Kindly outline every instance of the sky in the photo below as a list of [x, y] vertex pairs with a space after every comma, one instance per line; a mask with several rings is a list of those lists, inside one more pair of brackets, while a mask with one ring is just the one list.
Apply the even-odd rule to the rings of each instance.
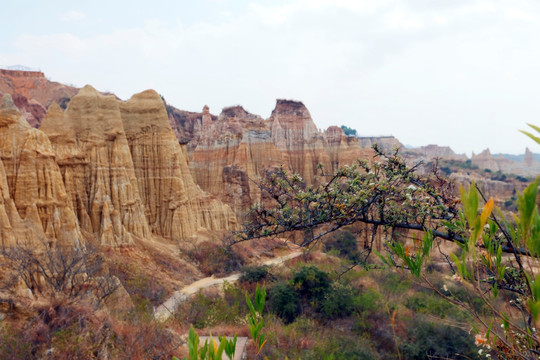
[[523, 153], [526, 145], [534, 152], [540, 152], [540, 146], [517, 131], [527, 128], [527, 123], [540, 125], [540, 0], [325, 0], [255, 1], [230, 0], [164, 1], [31, 1], [20, 0], [3, 3], [0, 15], [0, 66], [22, 65], [42, 70], [49, 79], [81, 87], [89, 83], [99, 90], [113, 92], [123, 99], [151, 87], [163, 95], [168, 103], [183, 110], [200, 111], [206, 103], [212, 112], [218, 115], [223, 107], [240, 104], [249, 112], [268, 118], [278, 98], [300, 100], [307, 106], [317, 126], [323, 130], [332, 125], [345, 125], [356, 129], [361, 136], [394, 135], [404, 144], [415, 146], [434, 144], [451, 147], [458, 153], [478, 153], [489, 146], [492, 153]]

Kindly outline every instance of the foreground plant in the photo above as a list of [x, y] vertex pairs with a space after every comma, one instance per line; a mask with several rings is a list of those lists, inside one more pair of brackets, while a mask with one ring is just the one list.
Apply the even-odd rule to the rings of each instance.
[[[237, 338], [236, 334], [233, 339], [229, 340], [225, 337], [219, 337], [219, 346], [214, 338], [210, 335], [209, 339], [207, 339], [202, 347], [199, 346], [200, 341], [198, 336], [195, 332], [193, 326], [190, 326], [190, 329], [188, 337], [188, 343], [189, 357], [183, 360], [221, 360], [224, 352], [228, 357], [230, 359], [234, 359], [236, 347]], [[179, 358], [173, 357], [174, 360], [178, 360]]]
[[[537, 205], [538, 178], [517, 196], [518, 213], [512, 218], [506, 219], [491, 199], [485, 199], [479, 188], [473, 183], [468, 191], [461, 190], [461, 207], [452, 194], [453, 186], [435, 172], [430, 176], [420, 176], [395, 153], [387, 156], [376, 149], [377, 156], [373, 162], [359, 161], [353, 166], [340, 168], [326, 183], [307, 185], [299, 175], [290, 173], [282, 168], [269, 172], [259, 185], [266, 194], [267, 201], [253, 208], [237, 241], [277, 235], [302, 229], [306, 235], [301, 246], [312, 246], [329, 233], [348, 225], [359, 222], [371, 225], [373, 235], [382, 228], [386, 234], [386, 253], [380, 256], [386, 264], [408, 271], [426, 283], [447, 300], [467, 310], [473, 317], [472, 323], [480, 353], [505, 359], [540, 359], [540, 339], [537, 332], [540, 324], [540, 275], [538, 275], [540, 250], [540, 217]], [[452, 277], [455, 286], [439, 288], [430, 282], [425, 268], [437, 239], [451, 240], [460, 246], [461, 252], [449, 256], [441, 252], [448, 262], [448, 278]], [[412, 232], [413, 240], [402, 242], [392, 235], [399, 229]], [[366, 261], [372, 251], [375, 235], [365, 247], [361, 261]], [[451, 289], [459, 289], [467, 294], [461, 297]], [[528, 135], [540, 143], [540, 138]]]
[[264, 285], [261, 289], [257, 283], [255, 294], [255, 305], [254, 305], [246, 292], [246, 301], [250, 310], [250, 313], [248, 317], [249, 325], [249, 330], [252, 338], [255, 344], [257, 349], [257, 353], [260, 353], [263, 347], [266, 342], [265, 335], [261, 331], [264, 324], [264, 319], [262, 315], [266, 299], [266, 290]]
[[[201, 347], [200, 340], [192, 325], [190, 327], [187, 344], [188, 342], [189, 357], [183, 360], [221, 360], [224, 352], [229, 359], [234, 359], [237, 341], [236, 333], [231, 340], [223, 336], [218, 338], [219, 344], [210, 336]], [[266, 299], [266, 290], [265, 286], [260, 287], [257, 285], [255, 293], [254, 304], [246, 292], [246, 302], [250, 310], [248, 317], [249, 325], [249, 330], [258, 352], [259, 354], [266, 342], [265, 335], [261, 332], [264, 325], [264, 319], [262, 315]], [[173, 357], [174, 360], [179, 358]]]

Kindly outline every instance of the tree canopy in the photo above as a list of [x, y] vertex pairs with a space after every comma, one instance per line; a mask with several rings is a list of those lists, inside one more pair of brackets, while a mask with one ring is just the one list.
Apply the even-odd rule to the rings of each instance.
[[[537, 334], [537, 324], [540, 320], [540, 276], [535, 275], [539, 267], [540, 243], [540, 217], [537, 206], [538, 179], [527, 187], [523, 193], [518, 195], [518, 213], [512, 217], [504, 216], [491, 199], [486, 199], [479, 188], [473, 183], [468, 190], [461, 188], [461, 198], [456, 199], [454, 186], [435, 169], [431, 174], [423, 176], [415, 172], [416, 166], [409, 167], [397, 152], [385, 155], [375, 146], [376, 155], [372, 161], [359, 160], [354, 165], [342, 167], [334, 174], [326, 174], [320, 166], [320, 182], [308, 185], [299, 175], [280, 168], [268, 171], [258, 185], [265, 195], [262, 202], [250, 210], [237, 241], [242, 241], [303, 230], [306, 234], [301, 246], [311, 246], [324, 239], [324, 235], [358, 221], [373, 226], [374, 233], [381, 228], [392, 231], [397, 229], [414, 230], [419, 234], [415, 242], [403, 243], [389, 235], [385, 244], [387, 252], [378, 255], [386, 265], [409, 271], [417, 278], [423, 281], [445, 299], [464, 308], [474, 316], [472, 325], [477, 337], [477, 343], [487, 353], [508, 359], [537, 359], [540, 354], [540, 339]], [[426, 265], [437, 238], [453, 241], [460, 246], [460, 251], [448, 255], [448, 276], [463, 286], [469, 297], [458, 297], [431, 284], [426, 274]], [[478, 297], [491, 310], [490, 314], [481, 314], [469, 300]], [[373, 240], [366, 249], [360, 261], [366, 261], [373, 249]]]

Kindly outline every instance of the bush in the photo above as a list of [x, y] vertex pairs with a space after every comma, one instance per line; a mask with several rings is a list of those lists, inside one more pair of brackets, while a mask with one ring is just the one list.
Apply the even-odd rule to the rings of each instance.
[[231, 247], [223, 246], [207, 241], [206, 241], [199, 244], [186, 254], [190, 257], [189, 258], [197, 263], [201, 271], [206, 275], [217, 275], [219, 276], [226, 275], [231, 272], [239, 270], [243, 264], [243, 260], [237, 253], [233, 251]]
[[478, 349], [474, 343], [473, 336], [463, 329], [445, 324], [434, 323], [427, 320], [423, 317], [417, 315], [408, 327], [408, 336], [411, 341], [402, 341], [400, 345], [400, 350], [404, 358], [413, 359], [454, 358], [459, 354], [462, 358], [473, 359], [479, 359]]
[[269, 301], [268, 301], [271, 311], [284, 321], [286, 324], [293, 322], [300, 313], [299, 296], [291, 286], [284, 282], [280, 282], [269, 289]]
[[150, 309], [154, 306], [161, 304], [165, 299], [167, 292], [164, 286], [146, 274], [136, 266], [125, 263], [116, 262], [109, 265], [109, 270], [110, 274], [118, 278], [135, 303], [147, 303]]
[[340, 257], [347, 258], [354, 261], [358, 259], [359, 256], [357, 248], [357, 244], [355, 236], [351, 232], [346, 230], [341, 230], [343, 231], [338, 231], [329, 236], [325, 243], [325, 251], [337, 251]]
[[381, 285], [382, 291], [384, 295], [393, 294], [402, 294], [406, 292], [411, 286], [411, 279], [405, 275], [397, 273], [393, 271], [380, 271], [379, 274], [379, 282]]
[[270, 274], [270, 267], [266, 265], [260, 266], [249, 266], [242, 268], [241, 273], [239, 280], [241, 282], [249, 282], [254, 283], [259, 282], [266, 279]]
[[21, 332], [14, 329], [10, 326], [0, 323], [0, 358], [7, 360], [24, 359], [28, 359], [32, 357], [31, 352], [31, 344], [27, 340], [23, 338], [23, 334]]
[[339, 337], [335, 336], [328, 339], [320, 345], [315, 347], [313, 359], [336, 360], [347, 360], [351, 359], [366, 360], [380, 359], [380, 357], [377, 353], [372, 343], [367, 338], [356, 338], [352, 339], [344, 337]]
[[307, 300], [314, 301], [322, 300], [330, 288], [331, 284], [328, 274], [325, 272], [312, 265], [308, 266], [303, 265], [298, 271], [293, 274], [292, 282], [295, 290]]
[[352, 287], [341, 284], [334, 284], [320, 303], [318, 311], [325, 319], [333, 319], [345, 317], [351, 315], [352, 313], [357, 307], [353, 290]]
[[444, 318], [449, 315], [455, 318], [455, 306], [451, 303], [438, 296], [434, 295], [430, 295], [420, 292], [413, 295], [406, 300], [405, 306], [415, 312], [425, 313], [428, 314], [435, 315], [441, 318]]
[[346, 126], [342, 124], [341, 129], [344, 131], [345, 135], [350, 136], [357, 136], [357, 130]]
[[200, 292], [187, 303], [182, 304], [181, 308], [177, 312], [177, 318], [183, 323], [187, 323], [191, 324], [196, 328], [200, 329], [221, 324], [235, 324], [240, 322], [242, 317], [239, 310], [239, 304], [230, 305], [225, 299], [218, 295], [214, 296], [206, 296]]

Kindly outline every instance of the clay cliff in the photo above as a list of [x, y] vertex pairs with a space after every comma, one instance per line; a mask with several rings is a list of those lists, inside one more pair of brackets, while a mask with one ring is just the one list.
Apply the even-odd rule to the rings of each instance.
[[468, 157], [464, 154], [456, 154], [450, 147], [446, 146], [439, 146], [434, 144], [430, 144], [432, 145], [422, 146], [417, 148], [409, 149], [405, 149], [405, 154], [413, 157], [418, 160], [429, 161], [435, 158], [449, 160], [466, 161]]
[[530, 150], [526, 148], [523, 161], [513, 161], [502, 156], [503, 155], [495, 156], [492, 155], [489, 149], [487, 149], [478, 154], [472, 154], [471, 163], [481, 169], [487, 169], [493, 172], [498, 172], [514, 174], [529, 177], [537, 176], [540, 171], [540, 162], [536, 161]]
[[321, 171], [316, 168], [321, 163], [327, 172], [331, 172], [341, 165], [350, 164], [359, 158], [367, 158], [373, 154], [372, 149], [362, 149], [357, 140], [346, 136], [339, 127], [330, 127], [326, 132], [320, 132], [315, 125], [306, 107], [300, 102], [288, 100], [278, 100], [270, 118], [266, 120], [257, 115], [251, 114], [240, 106], [226, 107], [217, 117], [210, 114], [208, 107], [204, 107], [202, 113], [189, 113], [169, 112], [169, 119], [176, 129], [175, 133], [190, 136], [187, 146], [190, 157], [190, 168], [197, 183], [204, 190], [218, 197], [225, 203], [231, 205], [238, 215], [242, 215], [250, 206], [261, 199], [261, 191], [254, 182], [266, 170], [282, 165], [299, 174], [309, 183], [314, 183]]
[[22, 115], [32, 127], [38, 127], [46, 114], [46, 109], [54, 102], [65, 106], [69, 100], [78, 92], [77, 88], [48, 80], [42, 72], [36, 71], [24, 71], [0, 69], [0, 96], [4, 94], [8, 94], [12, 95], [13, 101]]
[[238, 212], [248, 209], [253, 203], [259, 200], [261, 195], [260, 190], [250, 179], [256, 179], [263, 169], [279, 166], [283, 162], [281, 154], [274, 145], [271, 138], [271, 131], [262, 118], [249, 113], [239, 106], [225, 108], [215, 121], [212, 121], [207, 108], [203, 109], [200, 123], [201, 127], [197, 142], [193, 151], [190, 167], [196, 182], [205, 190], [219, 197], [224, 202], [230, 205]]
[[117, 100], [111, 96], [103, 96], [90, 86], [86, 86], [71, 100], [65, 112], [60, 112], [57, 106], [53, 106], [43, 121], [40, 129], [48, 135], [53, 145], [71, 203], [83, 230], [90, 233], [97, 234], [102, 244], [117, 245], [134, 243], [132, 236], [149, 237], [151, 233], [145, 218], [144, 211], [140, 198], [132, 160]]
[[358, 140], [362, 148], [371, 148], [374, 144], [378, 144], [379, 147], [386, 152], [392, 152], [396, 148], [404, 149], [404, 147], [398, 139], [393, 136], [359, 136]]
[[201, 230], [225, 230], [234, 228], [236, 224], [234, 215], [228, 206], [203, 192], [195, 183], [188, 167], [187, 155], [182, 149], [169, 124], [166, 110], [159, 95], [151, 89], [142, 93], [134, 95], [129, 101], [120, 103], [120, 111], [131, 154], [141, 200], [146, 210], [147, 221], [155, 233], [167, 238], [182, 239], [192, 235]]
[[0, 109], [0, 169], [0, 239], [3, 246], [21, 242], [27, 242], [39, 244], [51, 243], [64, 245], [81, 244], [83, 240], [76, 217], [70, 205], [70, 200], [63, 183], [61, 173], [55, 159], [55, 154], [48, 138], [42, 131], [32, 128], [22, 116], [14, 104], [10, 95], [4, 95]]
[[0, 110], [0, 238], [2, 245], [23, 241], [74, 245], [93, 239], [105, 245], [115, 246], [132, 244], [136, 238], [151, 240], [155, 235], [181, 241], [203, 230], [225, 230], [236, 228], [236, 220], [231, 208], [202, 191], [194, 182], [188, 167], [186, 152], [182, 149], [169, 125], [164, 105], [157, 93], [148, 91], [136, 95], [127, 102], [121, 102], [112, 96], [104, 96], [91, 87], [86, 85], [70, 102], [65, 112], [54, 102], [50, 107], [39, 130], [30, 126], [14, 104], [10, 95], [5, 95]]

